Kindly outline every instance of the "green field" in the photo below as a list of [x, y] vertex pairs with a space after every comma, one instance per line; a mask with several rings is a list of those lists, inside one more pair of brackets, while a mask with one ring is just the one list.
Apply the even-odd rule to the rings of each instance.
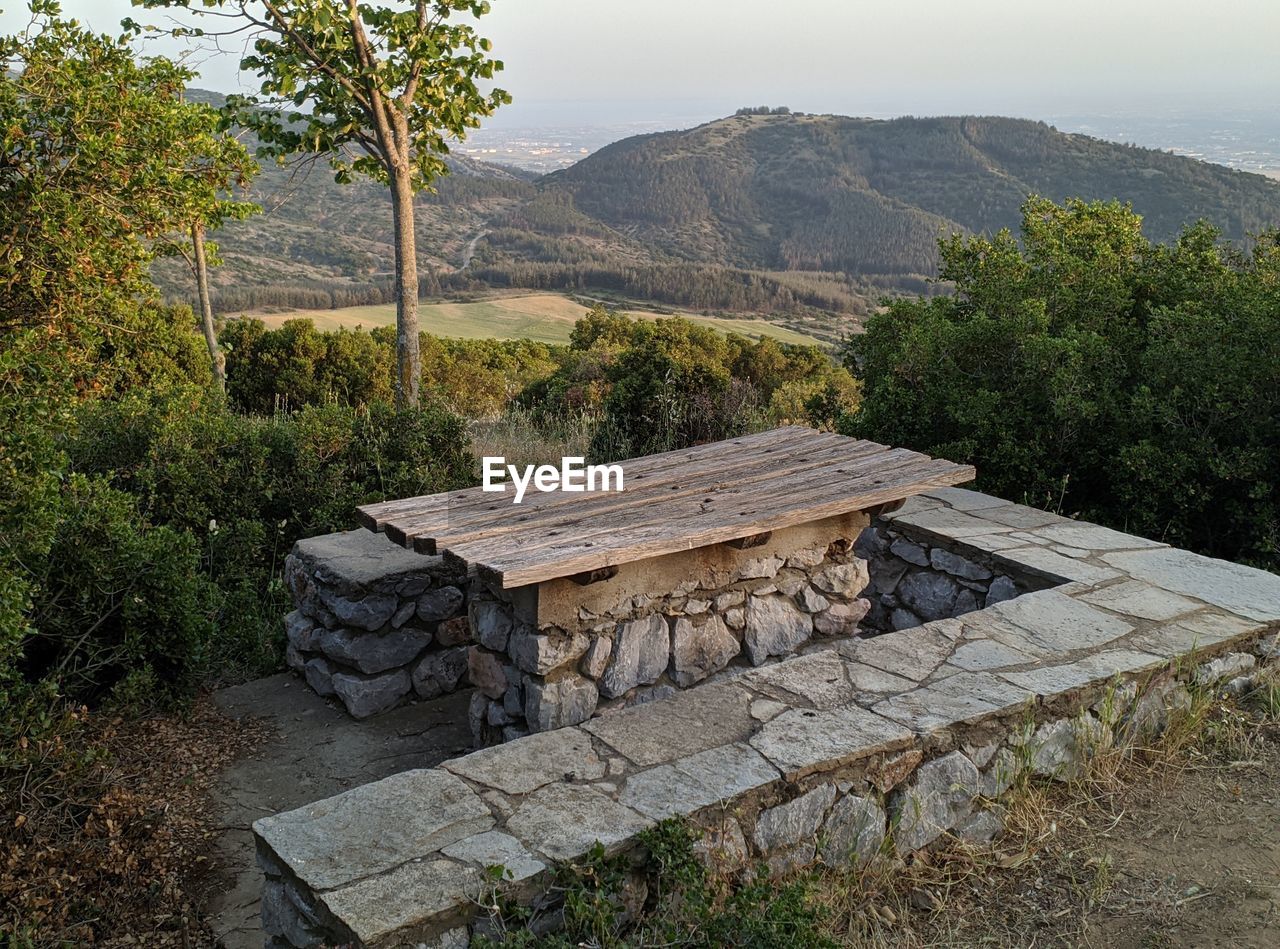
[[[441, 336], [464, 338], [530, 339], [550, 343], [567, 343], [573, 324], [587, 312], [587, 306], [563, 295], [549, 292], [496, 297], [470, 302], [423, 303], [418, 310], [421, 331]], [[395, 305], [387, 304], [327, 310], [299, 310], [277, 313], [249, 314], [275, 328], [288, 319], [304, 318], [312, 320], [318, 329], [390, 326], [395, 324]], [[725, 332], [733, 332], [754, 337], [771, 336], [785, 343], [819, 344], [814, 338], [764, 320], [717, 318], [681, 313], [683, 317]], [[621, 311], [638, 318], [657, 319], [674, 314], [618, 307]]]

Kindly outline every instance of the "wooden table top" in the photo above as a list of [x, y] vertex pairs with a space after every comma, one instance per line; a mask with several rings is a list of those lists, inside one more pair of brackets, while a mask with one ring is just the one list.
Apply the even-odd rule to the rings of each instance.
[[423, 554], [448, 553], [488, 573], [507, 588], [597, 571], [638, 560], [743, 538], [898, 501], [932, 488], [973, 481], [974, 469], [914, 452], [798, 426], [788, 426], [761, 433], [620, 462], [625, 476], [625, 490], [607, 493], [538, 492], [531, 486], [517, 506], [509, 482], [504, 493], [470, 489], [363, 506], [356, 511], [363, 525]]

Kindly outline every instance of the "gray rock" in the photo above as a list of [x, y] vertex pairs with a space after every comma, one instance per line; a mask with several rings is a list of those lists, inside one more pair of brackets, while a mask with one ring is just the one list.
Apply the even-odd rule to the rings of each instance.
[[807, 578], [799, 575], [790, 575], [785, 577], [780, 576], [776, 582], [778, 589], [787, 596], [794, 596], [807, 586]]
[[929, 571], [917, 571], [906, 576], [899, 584], [896, 592], [902, 603], [918, 616], [927, 621], [931, 621], [954, 615], [954, 606], [961, 589], [958, 583], [948, 575]]
[[465, 778], [510, 794], [526, 794], [546, 785], [560, 783], [570, 779], [578, 781], [595, 781], [605, 774], [605, 765], [595, 752], [589, 735], [577, 728], [562, 728], [534, 734], [518, 746], [488, 748], [445, 762], [442, 767]]
[[732, 629], [741, 629], [745, 626], [746, 618], [746, 611], [744, 607], [734, 607], [724, 612], [724, 619], [727, 626]]
[[1017, 586], [1009, 576], [998, 576], [992, 582], [988, 590], [985, 600], [985, 606], [989, 606], [1015, 598], [1018, 594]]
[[808, 570], [818, 565], [825, 558], [826, 548], [821, 546], [796, 550], [787, 557], [786, 566], [795, 569]]
[[643, 771], [628, 778], [619, 801], [646, 816], [658, 820], [679, 816], [686, 816], [704, 808], [730, 801], [745, 793], [776, 781], [779, 773], [754, 750], [742, 744], [731, 743]]
[[480, 691], [474, 691], [469, 699], [468, 717], [470, 730], [477, 745], [492, 744], [492, 739], [487, 732], [487, 713], [490, 700]]
[[599, 696], [596, 684], [589, 679], [570, 673], [552, 682], [526, 677], [524, 684], [525, 706], [524, 711], [529, 729], [534, 732], [543, 732], [581, 723], [589, 719], [595, 710]]
[[404, 626], [415, 613], [416, 608], [416, 604], [414, 600], [409, 600], [401, 603], [393, 615], [390, 622], [393, 629], [399, 629]]
[[1182, 683], [1172, 679], [1164, 679], [1156, 682], [1137, 698], [1128, 714], [1121, 717], [1121, 731], [1127, 741], [1142, 741], [1162, 734], [1170, 722], [1189, 711], [1192, 703], [1190, 693]]
[[554, 860], [569, 860], [582, 856], [598, 842], [609, 852], [653, 824], [653, 821], [614, 801], [602, 792], [587, 785], [562, 784], [547, 786], [528, 796], [507, 821], [506, 830], [533, 851], [539, 852]]
[[306, 658], [291, 643], [286, 645], [285, 656], [286, 665], [290, 670], [301, 674], [305, 668]]
[[824, 784], [786, 803], [762, 811], [758, 817], [753, 835], [753, 842], [759, 851], [766, 854], [800, 844], [807, 844], [811, 852], [819, 828], [828, 809], [834, 800], [836, 791], [834, 785]]
[[344, 628], [324, 631], [317, 644], [320, 651], [333, 660], [356, 668], [366, 674], [375, 674], [408, 664], [432, 642], [430, 634], [417, 629], [409, 628], [380, 633], [359, 632]]
[[886, 814], [879, 804], [871, 798], [848, 794], [834, 805], [825, 823], [820, 854], [825, 864], [834, 867], [844, 866], [852, 862], [858, 866], [864, 866], [880, 853], [886, 833]]
[[1237, 677], [1254, 668], [1256, 661], [1253, 655], [1246, 653], [1228, 653], [1201, 665], [1197, 668], [1194, 677], [1195, 684], [1202, 687], [1213, 685], [1226, 679]]
[[857, 632], [859, 623], [866, 617], [871, 607], [870, 601], [864, 598], [860, 598], [850, 603], [835, 603], [813, 617], [815, 631], [824, 636], [836, 636], [851, 635]]
[[791, 696], [802, 698], [814, 708], [825, 709], [853, 701], [853, 689], [846, 674], [844, 660], [833, 650], [823, 650], [808, 655], [793, 657], [784, 661], [763, 666], [744, 674], [741, 681], [753, 688], [765, 685], [779, 689]]
[[294, 610], [286, 615], [284, 620], [287, 640], [290, 645], [300, 652], [310, 652], [315, 651], [314, 639], [321, 630], [313, 620], [298, 610]]
[[730, 590], [715, 596], [713, 603], [713, 607], [716, 612], [722, 613], [735, 606], [742, 605], [745, 601], [745, 592], [741, 590]]
[[899, 607], [893, 609], [890, 614], [889, 623], [892, 631], [899, 631], [921, 626], [924, 621], [910, 610]]
[[388, 623], [398, 607], [398, 598], [390, 594], [370, 594], [358, 599], [351, 599], [336, 594], [322, 587], [319, 591], [321, 601], [342, 625], [370, 631], [376, 630]]
[[1031, 769], [1039, 775], [1061, 781], [1073, 780], [1083, 775], [1088, 759], [1088, 751], [1081, 739], [1081, 732], [1077, 720], [1062, 719], [1042, 724], [1033, 734], [1028, 742]]
[[854, 705], [824, 710], [792, 709], [777, 716], [762, 726], [750, 740], [750, 744], [790, 779], [797, 779], [815, 770], [831, 770], [845, 763], [902, 747], [912, 740], [913, 734], [904, 727]]
[[983, 810], [972, 815], [962, 821], [954, 828], [954, 832], [960, 839], [975, 843], [988, 843], [1004, 831], [1004, 822], [1000, 814], [993, 810]]
[[1155, 586], [1201, 600], [1220, 607], [1239, 616], [1265, 622], [1280, 619], [1280, 576], [1265, 571], [1172, 548], [1158, 548], [1102, 555], [1105, 562], [1126, 571], [1131, 577], [1147, 581]]
[[322, 657], [316, 657], [307, 661], [304, 667], [303, 674], [308, 684], [315, 692], [323, 697], [329, 697], [335, 694], [332, 678], [334, 667], [330, 661]]
[[748, 602], [744, 642], [749, 658], [753, 665], [759, 665], [771, 656], [783, 656], [793, 652], [813, 634], [813, 620], [809, 615], [798, 610], [789, 599], [779, 596], [762, 597], [752, 596]]
[[527, 629], [517, 628], [511, 634], [508, 641], [508, 651], [517, 667], [524, 671], [538, 675], [544, 675], [559, 667], [575, 661], [585, 653], [591, 642], [591, 637], [579, 631], [568, 633], [558, 630], [551, 632], [537, 632]]
[[929, 562], [933, 568], [966, 580], [988, 580], [993, 575], [990, 569], [943, 548], [934, 548], [929, 555]]
[[377, 675], [369, 676], [346, 672], [333, 673], [332, 681], [334, 690], [350, 714], [356, 718], [365, 718], [391, 708], [398, 704], [412, 689], [410, 676], [403, 668]]
[[958, 616], [975, 611], [982, 608], [985, 596], [971, 589], [962, 589], [959, 593], [953, 606], [952, 614]]
[[600, 682], [600, 693], [607, 698], [613, 698], [624, 694], [637, 685], [654, 683], [667, 668], [670, 652], [670, 638], [666, 618], [657, 614], [619, 624], [608, 666]]
[[512, 883], [524, 880], [541, 872], [546, 868], [544, 863], [532, 855], [518, 840], [500, 831], [492, 830], [465, 838], [445, 847], [442, 851], [445, 855], [477, 866], [482, 869], [492, 866], [502, 866], [505, 871], [503, 879]]
[[509, 685], [509, 680], [503, 658], [498, 654], [479, 646], [470, 646], [468, 650], [468, 673], [470, 681], [476, 688], [490, 698], [502, 698]]
[[1001, 748], [996, 752], [993, 761], [982, 771], [980, 793], [984, 798], [995, 800], [1005, 793], [1018, 778], [1020, 772], [1019, 759], [1009, 748]]
[[1276, 633], [1259, 641], [1256, 646], [1256, 651], [1258, 655], [1265, 660], [1275, 660], [1280, 659], [1280, 633]]
[[740, 580], [747, 579], [772, 579], [783, 565], [783, 560], [775, 556], [767, 556], [749, 560], [738, 567], [735, 573], [735, 577]]
[[830, 601], [808, 585], [802, 585], [795, 597], [797, 605], [806, 613], [818, 613], [824, 610], [830, 605]]
[[893, 540], [889, 548], [893, 555], [912, 564], [919, 566], [929, 566], [931, 560], [927, 551], [921, 546], [900, 537]]
[[487, 725], [497, 728], [508, 725], [513, 724], [513, 717], [509, 715], [506, 711], [503, 703], [496, 700], [490, 700], [487, 708], [486, 717]]
[[[509, 608], [504, 604], [488, 600], [473, 600], [468, 606], [468, 614], [474, 638], [482, 645], [497, 652], [505, 652], [512, 627], [512, 616]], [[441, 592], [432, 591], [427, 596]]]
[[705, 614], [711, 606], [710, 600], [690, 598], [685, 604], [683, 612], [687, 615], [692, 616]]
[[862, 593], [870, 583], [867, 562], [859, 559], [844, 564], [829, 564], [816, 571], [812, 577], [813, 585], [824, 593], [841, 597], [852, 598]]
[[321, 946], [324, 941], [324, 933], [304, 916], [294, 899], [290, 895], [289, 888], [284, 882], [277, 880], [266, 880], [262, 891], [260, 915], [263, 931], [270, 935], [280, 937], [288, 946]]
[[435, 589], [426, 591], [419, 595], [416, 602], [416, 611], [419, 618], [428, 622], [443, 620], [454, 616], [461, 605], [463, 600], [463, 592], [455, 586], [445, 586]]
[[720, 616], [712, 615], [700, 626], [695, 626], [691, 620], [683, 616], [676, 619], [671, 637], [671, 660], [672, 678], [680, 687], [688, 687], [726, 666], [737, 655], [741, 648], [736, 638], [727, 628]]
[[659, 700], [669, 698], [677, 694], [677, 689], [669, 683], [661, 683], [651, 686], [638, 688], [627, 698], [627, 707], [642, 705]]
[[703, 835], [693, 843], [692, 849], [694, 853], [707, 869], [716, 872], [733, 871], [744, 866], [749, 858], [749, 853], [744, 835], [737, 821], [731, 817], [725, 817], [722, 823], [705, 831]]
[[918, 768], [907, 786], [894, 794], [891, 803], [894, 826], [893, 836], [895, 849], [901, 856], [924, 847], [958, 824], [971, 813], [973, 801], [979, 790], [979, 774], [972, 762], [960, 752], [953, 752], [928, 762]]
[[592, 641], [582, 660], [581, 667], [582, 673], [591, 679], [599, 679], [603, 674], [612, 650], [612, 640], [603, 636], [596, 636]]
[[428, 653], [411, 670], [411, 678], [415, 693], [423, 699], [430, 699], [456, 690], [468, 671], [468, 647], [459, 646]]

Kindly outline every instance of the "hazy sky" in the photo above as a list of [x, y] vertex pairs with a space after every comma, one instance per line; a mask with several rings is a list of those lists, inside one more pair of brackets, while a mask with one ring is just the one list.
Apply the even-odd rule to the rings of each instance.
[[[797, 110], [857, 114], [999, 113], [1038, 117], [1071, 112], [1177, 109], [1210, 111], [1228, 107], [1267, 108], [1280, 101], [1280, 0], [866, 0], [811, 0], [801, 3], [755, 0], [492, 0], [493, 12], [482, 25], [507, 67], [500, 82], [517, 100], [502, 117], [503, 126], [555, 122], [622, 122], [724, 114], [746, 104], [785, 104]], [[103, 31], [113, 32], [130, 9], [128, 0], [64, 0], [64, 9]], [[239, 88], [235, 54], [203, 59], [203, 84], [226, 92]], [[0, 0], [0, 29], [10, 32], [24, 20], [23, 4]], [[142, 10], [139, 20], [159, 16]]]

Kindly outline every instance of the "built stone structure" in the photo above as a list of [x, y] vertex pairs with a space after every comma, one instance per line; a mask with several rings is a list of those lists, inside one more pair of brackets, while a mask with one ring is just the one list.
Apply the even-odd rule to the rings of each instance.
[[468, 630], [465, 599], [466, 574], [439, 558], [412, 553], [369, 531], [357, 530], [298, 541], [285, 563], [284, 577], [297, 608], [285, 618], [288, 666], [300, 674], [317, 693], [339, 700], [353, 717], [362, 718], [384, 711], [412, 697], [430, 698], [455, 690], [466, 683]]
[[747, 545], [721, 544], [620, 565], [612, 576], [585, 585], [565, 577], [507, 591], [479, 576], [473, 582], [469, 610], [474, 639], [470, 654], [473, 732], [481, 746], [583, 722], [595, 714], [673, 694], [736, 665], [759, 665], [771, 659], [791, 655], [814, 637], [851, 636], [871, 604], [859, 596], [868, 584], [867, 563], [853, 553], [853, 543], [869, 522], [865, 514], [848, 514], [778, 531]]
[[553, 863], [581, 858], [598, 841], [611, 853], [634, 846], [636, 834], [667, 817], [684, 817], [707, 830], [706, 849], [724, 867], [765, 861], [775, 872], [821, 860], [836, 865], [929, 847], [944, 834], [986, 840], [1001, 830], [1000, 796], [1023, 768], [1057, 780], [1077, 775], [1097, 749], [1140, 740], [1161, 730], [1197, 689], [1246, 690], [1258, 677], [1273, 676], [1280, 608], [1280, 577], [967, 491], [946, 489], [912, 501], [884, 521], [898, 535], [990, 565], [994, 572], [1046, 586], [969, 612], [870, 638], [814, 640], [799, 655], [559, 729], [534, 734], [446, 762], [439, 768], [407, 772], [254, 824], [264, 874], [264, 925], [276, 945], [461, 946], [469, 941], [496, 863], [507, 868], [513, 897], [529, 899], [547, 894]]

